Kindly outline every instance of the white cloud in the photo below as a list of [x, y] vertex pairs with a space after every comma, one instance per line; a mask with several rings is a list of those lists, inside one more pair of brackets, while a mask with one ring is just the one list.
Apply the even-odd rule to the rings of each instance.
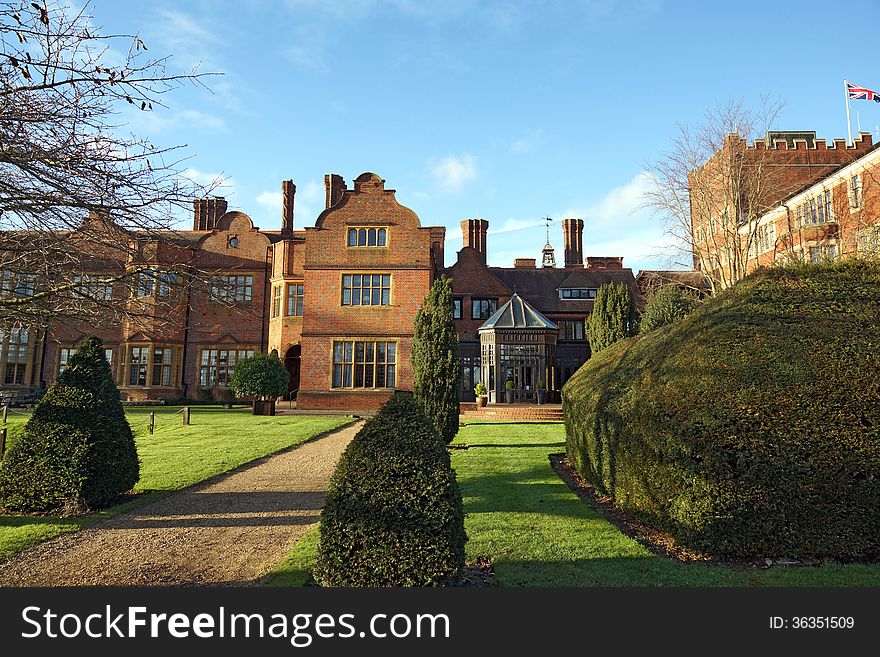
[[455, 193], [459, 191], [467, 184], [477, 179], [478, 174], [475, 156], [466, 153], [460, 156], [448, 156], [442, 159], [429, 162], [430, 173], [437, 187], [444, 191]]
[[510, 152], [517, 154], [528, 154], [533, 152], [545, 139], [545, 134], [542, 129], [530, 130], [527, 134], [515, 140], [509, 147]]
[[681, 254], [673, 245], [658, 219], [644, 205], [646, 192], [650, 190], [653, 182], [649, 174], [642, 171], [626, 184], [613, 188], [597, 201], [581, 209], [570, 209], [563, 215], [569, 217], [580, 217], [584, 219], [584, 245], [585, 255], [611, 256], [624, 256], [624, 265], [636, 270], [644, 268], [668, 268], [673, 264], [672, 260], [681, 258]]
[[177, 130], [184, 130], [190, 132], [194, 130], [199, 130], [219, 132], [228, 132], [228, 127], [223, 119], [214, 115], [190, 109], [172, 111], [166, 108], [157, 107], [152, 111], [142, 111], [137, 108], [130, 108], [128, 115], [129, 120], [127, 124], [133, 132], [152, 138]]
[[235, 181], [221, 173], [216, 173], [204, 172], [194, 168], [187, 168], [182, 175], [197, 185], [201, 186], [206, 194], [221, 196], [228, 198], [235, 195]]
[[256, 203], [268, 210], [280, 215], [282, 210], [283, 196], [281, 192], [274, 192], [264, 191], [256, 197]]

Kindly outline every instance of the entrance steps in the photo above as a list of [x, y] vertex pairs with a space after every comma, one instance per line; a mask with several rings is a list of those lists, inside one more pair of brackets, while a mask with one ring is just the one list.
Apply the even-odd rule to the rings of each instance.
[[460, 407], [460, 418], [465, 419], [474, 419], [505, 421], [563, 421], [563, 413], [561, 404], [545, 404], [541, 405], [531, 404], [489, 404], [483, 408], [478, 408], [474, 402], [461, 402]]

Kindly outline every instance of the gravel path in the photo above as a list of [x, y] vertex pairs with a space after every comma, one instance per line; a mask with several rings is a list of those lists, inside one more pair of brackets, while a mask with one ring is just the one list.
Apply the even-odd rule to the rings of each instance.
[[67, 534], [28, 549], [0, 565], [0, 586], [142, 585], [238, 585], [252, 583], [266, 573], [319, 518], [329, 480], [341, 453], [363, 423], [357, 423], [253, 464], [174, 494], [81, 531]]

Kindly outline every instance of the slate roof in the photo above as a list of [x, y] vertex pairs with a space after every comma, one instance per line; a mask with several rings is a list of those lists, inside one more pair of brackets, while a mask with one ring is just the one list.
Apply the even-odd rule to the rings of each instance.
[[488, 319], [480, 326], [479, 330], [490, 329], [522, 329], [531, 328], [558, 329], [557, 325], [549, 320], [515, 292], [510, 299], [504, 304]]
[[635, 295], [637, 291], [634, 277], [630, 267], [619, 270], [597, 269], [569, 269], [545, 268], [525, 269], [489, 267], [490, 271], [511, 290], [545, 313], [585, 312], [592, 309], [592, 300], [560, 300], [558, 291], [559, 287], [573, 287], [598, 288], [607, 283], [625, 283]]

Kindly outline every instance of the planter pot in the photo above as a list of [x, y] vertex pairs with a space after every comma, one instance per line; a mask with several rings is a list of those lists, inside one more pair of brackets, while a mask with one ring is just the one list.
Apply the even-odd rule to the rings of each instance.
[[485, 396], [477, 396], [476, 399], [476, 404], [477, 408], [482, 408], [486, 407], [488, 400], [489, 399]]
[[275, 400], [254, 400], [253, 405], [253, 415], [275, 416]]
[[513, 403], [514, 391], [512, 390], [505, 390], [505, 399], [507, 404], [511, 404]]
[[537, 389], [536, 392], [537, 398], [537, 402], [540, 406], [546, 403], [546, 389]]

